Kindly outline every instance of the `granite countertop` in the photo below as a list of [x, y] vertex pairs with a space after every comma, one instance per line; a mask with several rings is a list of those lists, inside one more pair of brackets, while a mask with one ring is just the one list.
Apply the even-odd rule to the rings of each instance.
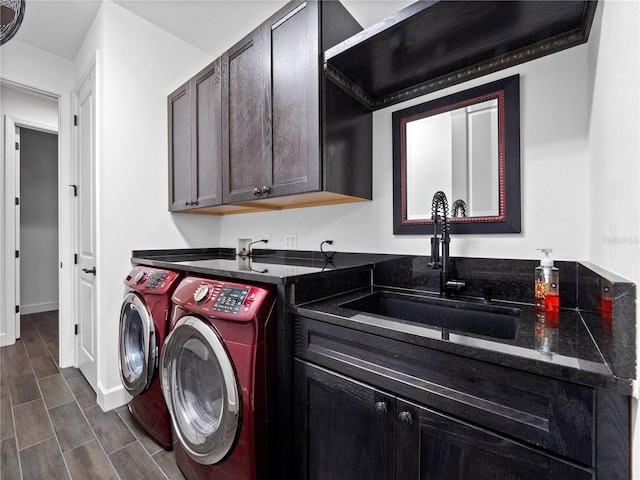
[[521, 310], [517, 333], [514, 339], [502, 339], [450, 330], [444, 336], [442, 328], [353, 310], [344, 304], [370, 294], [372, 290], [368, 288], [292, 307], [294, 313], [306, 317], [451, 353], [543, 375], [596, 387], [611, 389], [631, 396], [632, 384], [631, 379], [619, 378], [614, 375], [604, 359], [579, 311], [569, 309], [561, 311], [557, 320], [557, 327], [549, 327], [531, 305], [494, 301], [493, 305]]
[[233, 249], [215, 249], [163, 250], [145, 250], [133, 251], [131, 261], [136, 264], [182, 271], [190, 275], [200, 274], [227, 278], [247, 282], [254, 282], [264, 284], [283, 284], [296, 283], [299, 278], [313, 275], [319, 277], [330, 277], [333, 272], [355, 270], [370, 269], [374, 266], [367, 254], [348, 259], [330, 259], [319, 253], [310, 253], [291, 257], [287, 252], [255, 249], [255, 256], [237, 256]]
[[[296, 297], [305, 303], [289, 306], [291, 313], [330, 323], [520, 370], [596, 387], [611, 389], [627, 395], [632, 395], [633, 381], [625, 375], [615, 375], [618, 367], [617, 360], [627, 349], [616, 342], [615, 324], [620, 323], [614, 318], [613, 337], [602, 334], [601, 316], [597, 312], [580, 310], [576, 305], [561, 309], [556, 327], [551, 327], [538, 316], [532, 305], [513, 298], [492, 301], [493, 305], [520, 309], [521, 314], [515, 339], [503, 339], [451, 330], [444, 336], [442, 328], [361, 312], [342, 305], [369, 294], [375, 289], [392, 290], [435, 298], [429, 269], [423, 269], [424, 257], [377, 254], [338, 254], [330, 259], [320, 252], [295, 252], [254, 249], [254, 258], [236, 256], [232, 248], [179, 250], [140, 250], [132, 252], [131, 263], [181, 271], [189, 275], [202, 275], [255, 283], [277, 285], [296, 284]], [[510, 280], [502, 285], [491, 278], [473, 282], [470, 290], [477, 297], [466, 300], [480, 302], [474, 285], [492, 284], [505, 296], [512, 291], [527, 290], [518, 285], [519, 274], [512, 268]], [[351, 287], [344, 287], [337, 281], [339, 277], [349, 279], [361, 278]], [[473, 280], [475, 275], [461, 264], [457, 269]], [[370, 271], [384, 282], [370, 285]], [[482, 261], [478, 271], [487, 272], [486, 264]], [[529, 274], [520, 283], [529, 283]], [[416, 291], [416, 282], [425, 284]], [[571, 287], [571, 282], [565, 282], [566, 289]], [[530, 265], [521, 266], [528, 272]]]

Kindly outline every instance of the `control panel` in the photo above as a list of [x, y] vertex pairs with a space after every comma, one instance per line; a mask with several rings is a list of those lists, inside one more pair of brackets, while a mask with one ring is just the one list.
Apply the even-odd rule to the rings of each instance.
[[233, 319], [239, 321], [247, 320], [257, 313], [260, 305], [269, 294], [268, 290], [260, 287], [216, 280], [192, 277], [188, 277], [183, 280], [174, 293], [173, 298], [174, 303], [192, 312], [223, 319]]
[[[247, 287], [240, 288], [236, 287], [224, 286], [211, 309], [217, 311], [235, 314], [238, 314], [240, 310], [243, 306], [251, 290]], [[250, 305], [250, 301], [245, 307], [248, 312]], [[253, 296], [255, 300], [255, 293]]]
[[167, 272], [161, 271], [158, 271], [151, 273], [151, 274], [145, 284], [145, 288], [150, 289], [156, 289], [160, 287], [165, 279], [168, 275]]
[[136, 266], [134, 268], [125, 279], [125, 284], [130, 288], [142, 293], [147, 293], [157, 295], [166, 293], [181, 277], [180, 273], [150, 267]]

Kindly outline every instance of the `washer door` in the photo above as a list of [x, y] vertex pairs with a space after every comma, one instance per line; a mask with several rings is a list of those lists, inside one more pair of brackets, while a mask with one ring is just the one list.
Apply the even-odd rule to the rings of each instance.
[[240, 432], [242, 416], [242, 400], [236, 373], [222, 338], [213, 326], [197, 317], [185, 316], [176, 322], [174, 328], [165, 341], [161, 358], [161, 382], [163, 392], [177, 437], [186, 451], [196, 462], [206, 465], [212, 465], [225, 459], [233, 450]]
[[119, 335], [119, 359], [121, 378], [125, 389], [132, 395], [137, 395], [149, 388], [155, 370], [157, 358], [157, 349], [154, 322], [143, 300], [138, 294], [131, 292], [126, 295], [121, 309]]

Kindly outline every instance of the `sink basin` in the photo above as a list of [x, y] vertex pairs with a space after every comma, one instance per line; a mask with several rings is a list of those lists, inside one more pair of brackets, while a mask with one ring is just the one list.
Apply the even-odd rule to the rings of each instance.
[[520, 309], [481, 304], [475, 304], [458, 300], [431, 298], [392, 292], [380, 291], [359, 299], [342, 304], [341, 307], [377, 315], [440, 327], [447, 330], [452, 330], [503, 339], [514, 339], [517, 333], [520, 313]]

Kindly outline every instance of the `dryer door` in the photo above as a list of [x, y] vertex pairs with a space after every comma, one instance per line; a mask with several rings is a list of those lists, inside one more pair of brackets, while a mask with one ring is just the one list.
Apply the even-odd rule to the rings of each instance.
[[196, 462], [206, 465], [212, 465], [225, 459], [233, 450], [240, 432], [242, 413], [242, 398], [236, 373], [228, 352], [217, 330], [210, 324], [194, 316], [186, 316], [178, 320], [165, 342], [161, 358], [161, 380], [162, 388], [176, 434], [181, 444], [187, 452]]
[[121, 309], [119, 335], [119, 359], [121, 378], [125, 389], [132, 395], [137, 395], [149, 388], [156, 366], [157, 347], [154, 323], [145, 303], [138, 294], [131, 292], [126, 295]]

